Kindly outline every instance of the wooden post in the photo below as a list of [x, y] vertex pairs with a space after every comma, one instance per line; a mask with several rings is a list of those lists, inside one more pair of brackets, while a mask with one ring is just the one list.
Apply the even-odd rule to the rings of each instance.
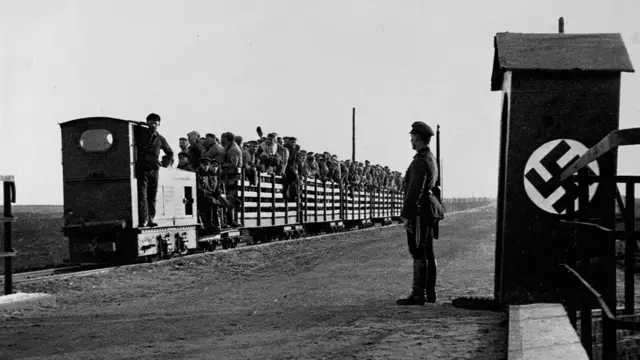
[[318, 197], [317, 186], [318, 180], [314, 178], [314, 222], [318, 223], [318, 217], [317, 219], [318, 213]]
[[564, 33], [564, 19], [565, 18], [561, 17], [559, 19], [559, 33]]
[[256, 217], [257, 215], [257, 226], [261, 226], [261, 188], [261, 177], [262, 177], [260, 172], [258, 172], [257, 191], [257, 212]]
[[4, 222], [4, 251], [0, 255], [3, 258], [5, 271], [4, 278], [4, 294], [8, 295], [12, 294], [12, 262], [13, 258], [16, 254], [12, 247], [11, 234], [12, 236], [12, 223], [15, 219], [12, 214], [11, 204], [16, 202], [16, 195], [14, 177], [12, 176], [0, 176], [0, 180], [3, 182], [4, 202], [4, 214], [1, 220]]
[[634, 236], [635, 230], [635, 182], [631, 181], [627, 181], [626, 186], [626, 202], [625, 211], [623, 212], [625, 223], [626, 240], [625, 247], [625, 258], [624, 262], [625, 266], [625, 284], [624, 288], [625, 306], [625, 314], [634, 314], [635, 276], [635, 257], [634, 250], [636, 245]]
[[271, 225], [274, 226], [276, 225], [276, 193], [275, 182], [276, 184], [275, 178], [275, 174], [271, 174], [271, 193], [272, 197], [271, 202], [272, 208]]
[[327, 221], [327, 183], [325, 180], [323, 187], [324, 192], [323, 196], [324, 208], [324, 221]]
[[355, 146], [356, 142], [355, 133], [356, 129], [355, 124], [355, 106], [352, 110], [352, 161], [355, 162], [356, 157], [355, 153], [356, 154]]
[[243, 167], [241, 171], [241, 182], [242, 186], [241, 187], [241, 195], [240, 193], [241, 199], [241, 213], [240, 215], [242, 224], [244, 227], [245, 221], [245, 200], [246, 202], [245, 195], [245, 183], [246, 177], [245, 168]]
[[305, 202], [304, 215], [304, 221], [302, 222], [306, 223], [308, 220], [308, 207], [309, 203], [308, 192], [308, 186], [307, 181], [308, 179], [305, 175], [304, 180], [304, 193], [305, 199], [304, 204]]

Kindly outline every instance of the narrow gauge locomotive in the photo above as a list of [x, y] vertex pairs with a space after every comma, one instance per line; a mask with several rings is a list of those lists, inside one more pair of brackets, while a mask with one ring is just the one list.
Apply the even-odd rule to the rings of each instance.
[[335, 232], [354, 227], [370, 227], [376, 222], [386, 226], [399, 218], [403, 198], [401, 192], [385, 189], [371, 191], [345, 190], [337, 183], [304, 178], [300, 181], [299, 195], [296, 201], [285, 201], [282, 192], [282, 177], [275, 175], [260, 174], [258, 183], [252, 186], [245, 178], [242, 169], [238, 169], [240, 175], [238, 195], [242, 201], [236, 215], [244, 227], [237, 229], [224, 229], [218, 233], [212, 233], [203, 228], [198, 213], [195, 173], [173, 168], [160, 168], [156, 207], [158, 227], [139, 227], [137, 213], [136, 144], [137, 134], [146, 127], [145, 123], [105, 117], [90, 117], [61, 123], [64, 196], [64, 235], [69, 238], [70, 262], [97, 262], [124, 263], [170, 257], [200, 250], [213, 251], [220, 244], [224, 248], [235, 247], [243, 237], [252, 237], [252, 243], [301, 237], [322, 232]]

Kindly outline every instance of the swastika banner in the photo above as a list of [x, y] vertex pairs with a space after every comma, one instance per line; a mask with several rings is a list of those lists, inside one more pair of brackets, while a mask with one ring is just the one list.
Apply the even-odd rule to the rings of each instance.
[[[530, 156], [526, 164], [524, 174], [524, 186], [528, 196], [540, 209], [553, 214], [566, 214], [566, 210], [571, 201], [574, 201], [576, 211], [578, 208], [577, 196], [570, 196], [567, 190], [575, 190], [576, 184], [563, 185], [559, 184], [559, 176], [568, 166], [589, 150], [587, 147], [578, 141], [567, 139], [556, 139], [540, 146]], [[600, 170], [596, 161], [589, 163], [590, 175], [598, 175]], [[589, 188], [589, 201], [593, 198], [596, 192], [598, 184], [594, 183]], [[574, 189], [566, 189], [567, 185]], [[571, 191], [574, 195], [576, 192]]]

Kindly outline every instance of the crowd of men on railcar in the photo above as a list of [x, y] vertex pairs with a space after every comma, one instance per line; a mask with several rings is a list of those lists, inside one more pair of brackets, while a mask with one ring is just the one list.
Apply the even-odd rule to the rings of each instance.
[[350, 192], [365, 189], [369, 191], [382, 188], [401, 190], [403, 179], [401, 173], [379, 165], [372, 165], [368, 160], [363, 163], [349, 160], [339, 160], [336, 154], [308, 152], [300, 147], [295, 137], [280, 137], [275, 133], [271, 133], [258, 139], [244, 142], [242, 137], [229, 132], [221, 133], [220, 138], [209, 132], [203, 137], [196, 131], [192, 131], [185, 137], [179, 139], [178, 169], [196, 172], [198, 200], [203, 223], [206, 228], [217, 230], [223, 227], [238, 227], [242, 225], [235, 221], [234, 212], [240, 207], [238, 195], [237, 182], [240, 178], [239, 168], [244, 169], [246, 181], [253, 185], [257, 185], [259, 173], [282, 175], [283, 195], [288, 201], [297, 201], [300, 180], [306, 178], [332, 181]]

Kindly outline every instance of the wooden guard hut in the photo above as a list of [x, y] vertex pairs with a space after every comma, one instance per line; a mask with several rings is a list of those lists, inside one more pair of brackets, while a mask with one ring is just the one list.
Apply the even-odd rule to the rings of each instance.
[[[546, 301], [554, 295], [552, 290], [554, 246], [553, 237], [554, 224], [565, 215], [569, 204], [577, 200], [557, 180], [562, 170], [606, 135], [619, 127], [619, 101], [621, 73], [634, 71], [621, 34], [545, 34], [499, 33], [494, 38], [494, 54], [491, 91], [502, 90], [502, 107], [496, 240], [495, 297], [500, 303], [510, 304]], [[590, 213], [602, 219], [603, 225], [610, 225], [614, 220], [614, 187], [603, 184], [592, 188]], [[592, 170], [601, 174], [615, 175], [617, 162], [616, 153], [600, 158]]]

